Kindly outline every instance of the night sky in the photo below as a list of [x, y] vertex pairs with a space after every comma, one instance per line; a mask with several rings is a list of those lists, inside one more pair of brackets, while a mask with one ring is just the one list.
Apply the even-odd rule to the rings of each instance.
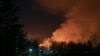
[[43, 37], [47, 37], [51, 36], [52, 32], [57, 28], [58, 28], [62, 20], [60, 19], [63, 15], [64, 14], [60, 14], [60, 13], [56, 15], [52, 14], [49, 13], [41, 9], [42, 8], [38, 6], [35, 2], [36, 1], [30, 0], [15, 0], [15, 2], [14, 0], [15, 4], [20, 6], [21, 8], [18, 14], [20, 17], [20, 23], [23, 24], [24, 24], [24, 31], [32, 35], [42, 35]]

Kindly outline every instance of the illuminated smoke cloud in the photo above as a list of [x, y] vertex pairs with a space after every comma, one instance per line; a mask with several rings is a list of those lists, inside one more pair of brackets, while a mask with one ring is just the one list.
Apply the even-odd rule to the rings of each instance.
[[51, 38], [53, 41], [62, 42], [67, 42], [65, 43], [73, 42], [77, 44], [77, 43], [81, 43], [84, 44], [88, 42], [88, 41], [92, 41], [90, 42], [94, 45], [93, 46], [99, 45], [97, 44], [100, 44], [100, 0], [40, 0], [40, 2], [39, 2], [44, 9], [50, 12], [55, 14], [59, 12], [57, 11], [61, 11], [65, 13], [65, 18], [66, 18], [65, 22], [63, 22], [60, 26], [60, 28], [56, 29], [53, 33]]
[[[86, 43], [90, 40], [93, 44], [93, 45], [96, 44], [100, 44], [100, 35], [99, 37], [100, 33], [100, 29], [99, 31], [100, 27], [100, 15], [99, 17], [100, 13], [100, 7], [99, 9], [100, 4], [100, 1], [98, 0], [81, 0], [77, 2], [78, 3], [74, 5], [70, 11], [71, 12], [66, 13], [65, 17], [69, 19], [67, 20], [63, 23], [62, 23], [60, 28], [58, 28], [54, 33], [53, 31], [53, 36], [51, 38], [55, 41], [62, 42], [60, 41], [65, 41], [66, 43], [73, 42], [77, 44], [78, 43]], [[94, 40], [95, 38], [95, 42]]]
[[74, 2], [78, 0], [36, 0], [38, 4], [42, 7], [43, 10], [48, 12], [52, 14], [56, 14], [64, 12], [62, 13], [66, 12], [65, 13], [76, 3]]

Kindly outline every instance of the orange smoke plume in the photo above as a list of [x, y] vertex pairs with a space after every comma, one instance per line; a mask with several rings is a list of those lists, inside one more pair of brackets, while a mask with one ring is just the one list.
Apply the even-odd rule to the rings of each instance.
[[[100, 6], [99, 8], [100, 4], [100, 0], [78, 0], [74, 6], [73, 4], [73, 7], [67, 12], [63, 11], [65, 12], [65, 18], [66, 18], [65, 22], [64, 22], [60, 25], [61, 27], [57, 29], [53, 32], [52, 37], [51, 36], [52, 41], [61, 42], [65, 42], [67, 43], [72, 42], [76, 44], [80, 43], [85, 44], [89, 41], [92, 41], [90, 42], [94, 45], [93, 46], [99, 45], [97, 44], [100, 44]], [[50, 43], [49, 47], [51, 45]], [[44, 42], [45, 43], [47, 40]], [[51, 6], [50, 7], [51, 9]]]
[[[69, 12], [65, 15], [65, 19], [67, 16], [68, 20], [67, 20], [63, 23], [62, 23], [60, 28], [58, 28], [54, 33], [53, 31], [53, 36], [51, 37], [53, 40], [58, 42], [65, 41], [66, 43], [73, 42], [77, 44], [78, 43], [82, 43], [82, 44], [86, 43], [91, 40], [92, 42], [93, 43], [98, 44], [96, 43], [100, 44], [100, 15], [99, 17], [100, 13], [100, 7], [99, 9], [100, 3], [99, 3], [100, 1], [98, 0], [81, 0], [77, 2], [76, 5], [74, 5], [70, 11], [71, 12]], [[92, 36], [94, 35], [97, 35], [93, 38], [97, 41], [93, 42]]]
[[46, 39], [41, 43], [40, 43], [39, 47], [44, 47], [48, 49], [49, 51], [51, 44], [52, 46], [52, 43], [50, 39], [48, 38]]

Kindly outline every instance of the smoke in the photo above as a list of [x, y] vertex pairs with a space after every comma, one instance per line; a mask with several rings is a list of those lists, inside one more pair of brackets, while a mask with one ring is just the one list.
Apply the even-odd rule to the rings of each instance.
[[52, 40], [59, 42], [63, 42], [62, 41], [67, 43], [72, 42], [77, 43], [75, 44], [79, 43], [83, 43], [82, 44], [89, 42], [87, 41], [91, 41], [94, 47], [95, 46], [98, 44], [100, 44], [100, 15], [99, 17], [100, 13], [100, 6], [99, 8], [100, 4], [100, 1], [98, 0], [80, 0], [78, 1], [77, 2], [68, 13], [65, 14], [65, 18], [68, 18], [68, 20], [67, 20], [63, 23], [62, 23], [60, 28], [58, 28], [54, 33], [53, 31], [53, 35], [52, 38], [51, 36]]
[[96, 45], [100, 44], [100, 0], [40, 0], [39, 4], [40, 2], [41, 6], [45, 7], [43, 8], [45, 9], [47, 9], [45, 10], [55, 14], [56, 13], [59, 11], [61, 11], [65, 13], [64, 16], [66, 19], [60, 26], [60, 28], [56, 29], [53, 33], [51, 38], [53, 41], [60, 42], [67, 42], [65, 43], [73, 42], [77, 44], [80, 43], [84, 44], [88, 42], [88, 41], [92, 41], [90, 42], [94, 45], [92, 46], [98, 46]]
[[66, 12], [76, 3], [74, 2], [78, 0], [36, 0], [38, 5], [41, 7], [42, 7], [43, 10], [52, 14], [66, 13]]

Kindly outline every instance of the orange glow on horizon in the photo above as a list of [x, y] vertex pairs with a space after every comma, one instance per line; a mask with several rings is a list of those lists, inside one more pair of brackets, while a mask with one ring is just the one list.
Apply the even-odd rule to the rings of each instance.
[[52, 43], [50, 39], [48, 39], [50, 38], [46, 39], [41, 43], [40, 43], [39, 47], [43, 47], [48, 49], [49, 51], [51, 44], [52, 46]]

